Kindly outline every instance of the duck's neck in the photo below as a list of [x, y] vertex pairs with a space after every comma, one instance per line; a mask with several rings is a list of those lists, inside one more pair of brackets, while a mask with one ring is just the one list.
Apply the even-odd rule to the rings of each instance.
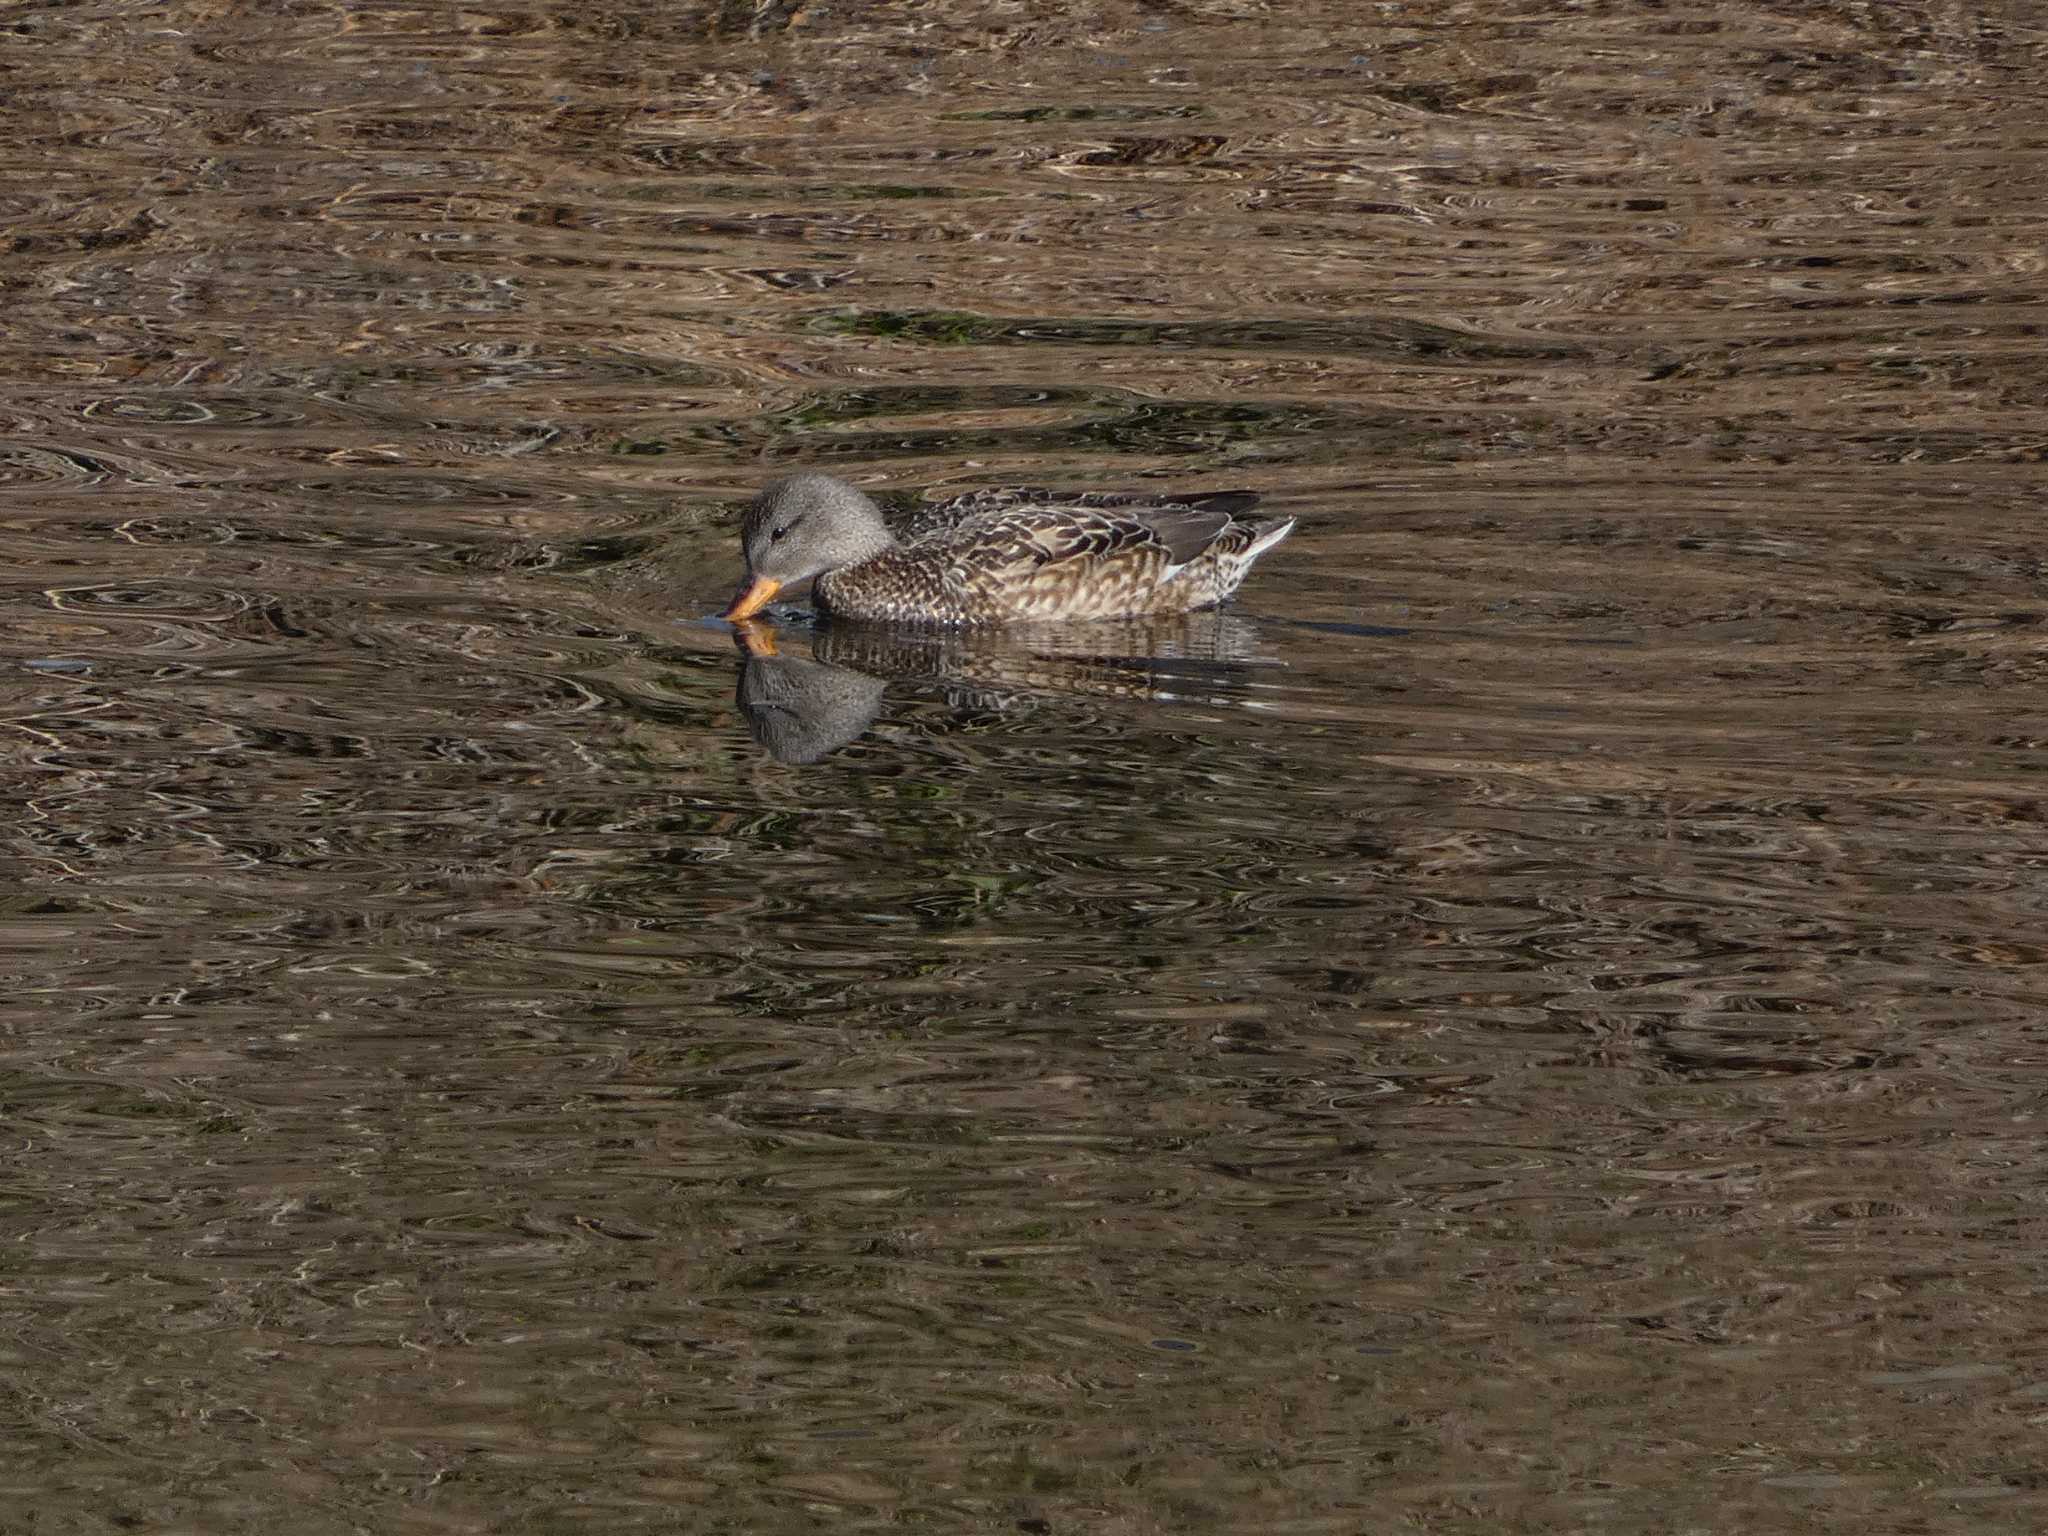
[[853, 617], [878, 617], [863, 595], [878, 588], [886, 590], [916, 578], [916, 563], [904, 555], [902, 546], [890, 537], [858, 559], [841, 565], [818, 576], [812, 588], [827, 611]]
[[878, 522], [874, 527], [860, 529], [857, 537], [848, 541], [843, 550], [845, 556], [833, 569], [838, 570], [853, 569], [901, 547], [891, 532]]

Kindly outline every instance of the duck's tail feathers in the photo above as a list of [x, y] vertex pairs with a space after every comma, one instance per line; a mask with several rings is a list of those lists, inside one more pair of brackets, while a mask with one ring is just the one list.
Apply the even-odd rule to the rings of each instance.
[[1245, 550], [1244, 557], [1247, 562], [1256, 558], [1286, 538], [1295, 527], [1296, 519], [1288, 518], [1284, 520], [1251, 524], [1255, 536]]

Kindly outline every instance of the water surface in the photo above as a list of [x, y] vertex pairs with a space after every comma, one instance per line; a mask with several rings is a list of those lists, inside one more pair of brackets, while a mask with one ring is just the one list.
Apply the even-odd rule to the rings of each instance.
[[[7, 734], [0, 1091], [13, 1148], [0, 1225], [3, 1486], [35, 1531], [926, 1530], [1053, 1532], [2037, 1530], [2043, 1514], [2044, 701], [2042, 249], [2048, 245], [2048, 38], [2030, 7], [1830, 4], [639, 6], [19, 6], [9, 12], [0, 260], [0, 703]], [[822, 628], [785, 609], [772, 659], [747, 661], [713, 615], [737, 577], [736, 504], [792, 465], [824, 466], [906, 499], [992, 484], [1258, 489], [1301, 524], [1228, 610], [1163, 636], [903, 637]]]

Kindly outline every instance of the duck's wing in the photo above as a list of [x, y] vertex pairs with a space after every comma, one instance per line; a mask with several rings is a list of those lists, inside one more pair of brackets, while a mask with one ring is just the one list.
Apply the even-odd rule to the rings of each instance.
[[983, 518], [1014, 511], [1126, 511], [1139, 514], [1186, 510], [1217, 512], [1229, 516], [1242, 513], [1259, 504], [1260, 494], [1249, 490], [1179, 493], [1110, 492], [1072, 492], [1038, 488], [1006, 488], [975, 491], [945, 501], [921, 503], [899, 517], [894, 529], [901, 542], [910, 543], [931, 534], [958, 529]]
[[1165, 544], [1175, 565], [1184, 565], [1206, 550], [1234, 521], [1228, 512], [1211, 508], [1178, 506], [1130, 514], [1131, 519], [1143, 525], [1155, 539]]
[[1081, 618], [1143, 611], [1150, 595], [1233, 525], [1228, 514], [1185, 507], [1155, 510], [1101, 509], [1071, 505], [1026, 507], [978, 516], [918, 547], [945, 560], [945, 580], [967, 610], [992, 609], [1014, 620]]
[[[1165, 533], [1171, 528], [1184, 545], [1196, 529], [1174, 517], [1163, 523], [1123, 511], [1064, 504], [1055, 506], [1030, 506], [984, 513], [964, 520], [937, 542], [956, 562], [988, 569], [1030, 569], [1076, 562], [1099, 564], [1132, 555], [1151, 555], [1173, 562], [1173, 547]], [[1221, 526], [1229, 522], [1228, 517], [1188, 511], [1185, 516]]]

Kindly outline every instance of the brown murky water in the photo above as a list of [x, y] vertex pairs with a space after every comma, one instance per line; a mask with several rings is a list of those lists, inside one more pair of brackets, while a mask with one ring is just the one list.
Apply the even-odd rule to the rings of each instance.
[[[1, 13], [0, 710], [6, 724], [0, 1487], [20, 1531], [2032, 1531], [2048, 1519], [2048, 1227], [2043, 457], [2048, 450], [2048, 23], [2035, 5], [1821, 3], [628, 5], [15, 5]], [[735, 500], [789, 465], [821, 464], [900, 494], [997, 484], [1256, 486], [1303, 523], [1229, 610], [1162, 633], [948, 639], [782, 626], [780, 655], [745, 664], [712, 614], [736, 578]]]

